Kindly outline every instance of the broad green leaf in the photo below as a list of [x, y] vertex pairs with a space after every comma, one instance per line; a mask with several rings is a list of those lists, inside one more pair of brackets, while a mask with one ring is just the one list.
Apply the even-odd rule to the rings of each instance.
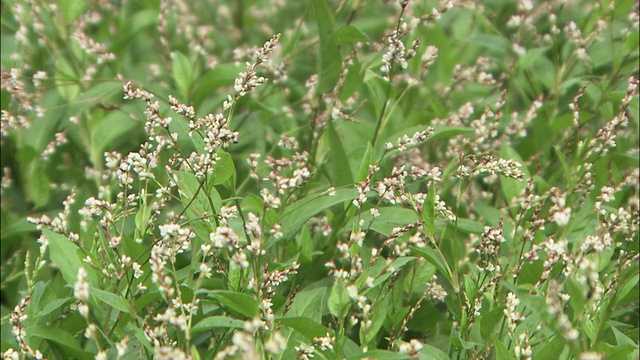
[[59, 3], [61, 12], [67, 24], [73, 23], [83, 12], [85, 12], [88, 3], [84, 0], [61, 0]]
[[611, 330], [612, 330], [616, 339], [618, 345], [621, 346], [627, 345], [636, 346], [638, 345], [634, 340], [630, 338], [619, 330], [616, 326], [611, 326]]
[[276, 317], [275, 320], [281, 323], [286, 326], [295, 330], [304, 336], [311, 342], [316, 337], [322, 337], [326, 335], [330, 331], [326, 327], [311, 319], [307, 317], [301, 316], [296, 317]]
[[570, 296], [570, 304], [575, 314], [574, 319], [577, 317], [581, 317], [586, 305], [586, 293], [587, 289], [582, 285], [581, 285], [575, 280], [571, 278], [567, 280], [567, 286], [568, 292]]
[[489, 49], [494, 51], [498, 55], [504, 56], [509, 53], [511, 48], [511, 44], [509, 40], [503, 36], [493, 34], [481, 33], [474, 33], [465, 40], [470, 44], [481, 46]]
[[428, 235], [435, 236], [435, 219], [436, 215], [435, 211], [436, 191], [434, 182], [432, 182], [429, 188], [427, 196], [424, 202], [421, 216], [424, 223], [424, 227]]
[[[205, 212], [210, 214], [219, 211], [221, 207], [222, 201], [220, 196], [214, 187], [201, 186], [197, 178], [191, 173], [184, 171], [176, 171], [178, 187], [180, 191], [181, 200], [184, 206], [190, 206], [187, 212], [187, 216], [198, 217], [202, 216]], [[208, 192], [210, 198], [206, 197]]]
[[27, 176], [25, 180], [27, 182], [26, 191], [29, 198], [37, 207], [42, 207], [48, 204], [50, 197], [51, 187], [51, 183], [42, 163], [41, 159], [37, 158], [32, 161], [27, 171]]
[[348, 311], [348, 307], [352, 300], [349, 295], [344, 285], [340, 280], [336, 279], [335, 280], [328, 299], [328, 305], [330, 313], [335, 317], [339, 319], [344, 317]]
[[221, 151], [217, 153], [220, 158], [213, 167], [214, 171], [213, 176], [213, 184], [216, 185], [222, 184], [229, 180], [232, 176], [235, 171], [234, 163], [232, 157], [227, 152]]
[[122, 49], [131, 44], [134, 40], [138, 39], [137, 35], [142, 32], [150, 28], [157, 26], [158, 18], [158, 14], [157, 9], [146, 9], [137, 11], [133, 14], [121, 14], [118, 25], [119, 28], [118, 37], [110, 39], [111, 45], [108, 50], [116, 54], [122, 51], [127, 51]]
[[453, 345], [459, 349], [470, 350], [474, 348], [480, 347], [483, 345], [474, 342], [465, 340], [459, 336], [457, 337], [453, 337], [449, 338], [449, 340]]
[[285, 236], [290, 236], [292, 232], [297, 231], [307, 220], [324, 210], [334, 205], [355, 199], [358, 195], [356, 188], [344, 188], [335, 190], [335, 194], [325, 192], [320, 194], [311, 195], [287, 207], [281, 215], [280, 220], [282, 224], [281, 230]]
[[565, 176], [565, 178], [569, 187], [571, 188], [573, 187], [572, 182], [572, 174], [569, 166], [562, 151], [556, 146], [553, 146], [554, 151], [561, 163]]
[[496, 356], [496, 360], [515, 360], [515, 357], [495, 335], [492, 337]]
[[619, 299], [625, 299], [625, 298], [633, 289], [637, 290], [638, 288], [637, 286], [640, 279], [640, 276], [636, 273], [635, 275], [631, 276], [628, 280], [624, 281], [624, 282], [619, 291], [618, 298]]
[[243, 329], [245, 325], [244, 321], [224, 316], [212, 316], [203, 319], [194, 326], [192, 327], [191, 332], [194, 333], [205, 331], [217, 328], [230, 328]]
[[228, 291], [217, 290], [209, 292], [208, 296], [215, 299], [225, 306], [246, 316], [252, 318], [258, 315], [259, 306], [258, 301], [251, 296], [252, 295]]
[[150, 218], [151, 214], [151, 208], [147, 204], [147, 197], [142, 198], [143, 202], [135, 216], [134, 220], [136, 228], [141, 234], [140, 237], [144, 234], [148, 226], [148, 222]]
[[114, 111], [109, 113], [103, 118], [101, 122], [91, 133], [91, 158], [94, 163], [103, 161], [103, 154], [106, 150], [110, 150], [114, 148], [113, 143], [122, 139], [124, 135], [130, 132], [136, 125], [136, 124], [131, 118], [129, 114], [119, 111]]
[[116, 294], [106, 291], [97, 288], [91, 287], [89, 292], [91, 296], [96, 298], [102, 302], [115, 309], [125, 313], [130, 313], [130, 306], [128, 302], [123, 299], [121, 295]]
[[[122, 97], [123, 87], [123, 83], [119, 81], [109, 81], [105, 82], [101, 82], [83, 92], [69, 104], [69, 115], [77, 115], [90, 108], [106, 101], [116, 100], [115, 93], [120, 98]], [[132, 119], [128, 119], [130, 123], [135, 123]]]
[[546, 360], [551, 359], [556, 357], [563, 352], [566, 342], [561, 335], [557, 335], [551, 340], [546, 340], [544, 345], [539, 352], [534, 352], [533, 357], [534, 360]]
[[313, 254], [314, 245], [312, 241], [311, 234], [309, 227], [310, 226], [304, 225], [301, 232], [299, 241], [300, 261], [301, 264], [306, 264], [311, 263], [312, 258]]
[[78, 270], [81, 266], [87, 269], [88, 274], [86, 279], [89, 284], [93, 286], [97, 286], [97, 280], [93, 277], [88, 265], [84, 264], [78, 254], [79, 249], [78, 246], [71, 242], [66, 236], [55, 233], [47, 229], [43, 229], [43, 233], [49, 241], [49, 250], [51, 261], [56, 264], [58, 268], [61, 272], [63, 277], [68, 284], [75, 284], [77, 278]]
[[313, 10], [317, 24], [320, 40], [320, 49], [318, 53], [318, 85], [316, 89], [318, 93], [325, 93], [331, 91], [337, 82], [340, 75], [342, 62], [341, 55], [333, 35], [334, 30], [333, 26], [333, 15], [328, 6], [326, 0], [312, 0], [312, 4]]
[[493, 332], [495, 328], [500, 322], [504, 316], [504, 306], [500, 306], [494, 309], [483, 315], [480, 321], [480, 333], [483, 339], [486, 341], [490, 340]]
[[426, 140], [429, 142], [437, 140], [448, 139], [453, 138], [459, 135], [471, 135], [476, 131], [472, 128], [466, 127], [452, 126], [448, 126], [436, 125], [438, 126], [433, 126], [434, 130], [434, 134]]
[[527, 70], [536, 62], [539, 57], [544, 57], [546, 52], [550, 49], [547, 45], [546, 47], [537, 48], [533, 49], [527, 49], [525, 53], [521, 56], [519, 58], [516, 62], [516, 69], [521, 70]]
[[50, 314], [50, 313], [59, 309], [71, 303], [75, 302], [75, 298], [69, 297], [71, 298], [58, 299], [48, 302], [39, 310], [37, 314], [34, 315], [34, 317], [44, 316]]
[[413, 253], [421, 256], [431, 263], [446, 277], [449, 282], [452, 282], [451, 274], [449, 268], [439, 254], [435, 250], [428, 246], [423, 248], [410, 247], [412, 252]]
[[367, 141], [367, 146], [364, 154], [362, 160], [356, 180], [356, 181], [360, 182], [365, 180], [369, 173], [369, 166], [373, 164], [373, 148], [370, 141]]
[[[549, 58], [545, 57], [537, 57], [533, 62], [530, 67], [530, 72], [536, 75], [536, 79], [535, 83], [543, 85], [546, 90], [553, 89], [555, 84], [557, 75], [557, 68]], [[539, 94], [539, 86], [535, 86], [532, 90]]]
[[379, 209], [380, 216], [376, 217], [371, 224], [370, 229], [386, 236], [390, 236], [394, 227], [403, 226], [417, 222], [419, 219], [414, 210], [404, 208], [390, 207], [383, 207]]
[[424, 344], [419, 358], [421, 360], [450, 360], [450, 358], [446, 353], [439, 349], [433, 346], [428, 344]]
[[54, 343], [64, 348], [66, 354], [68, 354], [69, 358], [74, 358], [83, 360], [85, 359], [89, 360], [94, 358], [94, 354], [84, 351], [78, 341], [73, 336], [63, 329], [58, 327], [40, 326], [30, 326], [28, 329], [28, 336], [40, 338]]
[[56, 86], [56, 89], [62, 98], [68, 101], [73, 101], [78, 95], [81, 89], [78, 77], [72, 65], [62, 57], [58, 57], [56, 60], [55, 78], [54, 82]]
[[[388, 265], [385, 259], [381, 259], [370, 269], [373, 271], [365, 273], [367, 277], [363, 276], [359, 277], [356, 283], [358, 286], [362, 286], [367, 279], [365, 278], [370, 276], [374, 277], [373, 288], [381, 284], [389, 278], [407, 264], [417, 259], [414, 257], [399, 257], [392, 262], [390, 267], [394, 269], [394, 271], [387, 271], [381, 274], [380, 275], [380, 271], [386, 269]], [[365, 288], [362, 292], [364, 294], [368, 293], [369, 288]]]
[[184, 99], [188, 99], [189, 91], [193, 82], [194, 78], [194, 67], [186, 56], [178, 51], [172, 52], [172, 66], [173, 78], [175, 82], [180, 94]]
[[[315, 323], [320, 324], [322, 320], [322, 316], [326, 311], [326, 295], [329, 284], [326, 277], [326, 280], [316, 282], [308, 286], [303, 290], [297, 293], [293, 301], [289, 310], [285, 315], [286, 318], [293, 318], [296, 325], [301, 332], [295, 331], [288, 327], [284, 327], [281, 331], [288, 341], [285, 349], [278, 358], [280, 360], [288, 360], [296, 357], [296, 352], [293, 348], [303, 342], [309, 341], [303, 333], [310, 335], [312, 333], [317, 333], [320, 329], [310, 324], [308, 320], [300, 320], [301, 316], [309, 319]], [[325, 332], [322, 336], [326, 335]]]
[[337, 45], [341, 45], [347, 43], [368, 42], [369, 38], [361, 30], [354, 26], [350, 25], [345, 25], [336, 29], [333, 35]]
[[592, 320], [587, 316], [581, 319], [582, 330], [583, 332], [589, 339], [592, 343], [595, 342], [596, 338], [597, 335], [595, 326]]
[[329, 121], [327, 124], [326, 129], [330, 145], [330, 157], [329, 166], [331, 170], [333, 184], [332, 185], [336, 187], [344, 186], [353, 184], [353, 175], [352, 175], [348, 159], [340, 138], [335, 129], [333, 122]]
[[347, 360], [367, 359], [386, 360], [405, 360], [410, 359], [409, 355], [391, 351], [387, 350], [379, 350], [375, 349], [377, 350], [372, 350], [357, 356], [351, 357]]
[[464, 218], [458, 218], [456, 221], [457, 226], [458, 230], [468, 233], [473, 233], [478, 234], [483, 233], [484, 229], [484, 225], [483, 224], [476, 221]]
[[218, 88], [233, 85], [235, 79], [239, 73], [245, 70], [245, 66], [241, 64], [226, 63], [228, 64], [220, 64], [211, 69], [206, 71], [195, 83], [195, 89], [193, 98], [194, 106], [198, 105], [208, 96], [215, 93]]
[[295, 297], [289, 310], [286, 314], [286, 317], [298, 317], [302, 316], [307, 317], [318, 323], [322, 322], [322, 316], [326, 308], [323, 308], [326, 302], [325, 298], [328, 290], [326, 286], [319, 286], [321, 287], [307, 288], [299, 292]]

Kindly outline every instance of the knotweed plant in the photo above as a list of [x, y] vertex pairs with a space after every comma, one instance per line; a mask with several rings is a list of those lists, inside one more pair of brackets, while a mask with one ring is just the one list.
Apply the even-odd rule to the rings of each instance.
[[1, 349], [3, 359], [538, 359], [634, 359], [638, 357], [638, 263], [640, 215], [638, 151], [638, 1], [514, 1], [510, 2], [393, 0], [224, 1], [192, 2], [173, 0], [132, 2], [11, 0], [2, 3], [1, 107], [2, 190]]

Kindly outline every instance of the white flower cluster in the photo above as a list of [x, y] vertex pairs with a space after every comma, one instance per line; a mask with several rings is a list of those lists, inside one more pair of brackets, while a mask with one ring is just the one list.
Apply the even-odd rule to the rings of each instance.
[[408, 146], [416, 145], [422, 143], [427, 140], [427, 138], [434, 134], [434, 130], [432, 127], [428, 127], [428, 128], [422, 131], [418, 131], [413, 134], [413, 136], [404, 135], [403, 137], [398, 138], [395, 145], [390, 142], [385, 143], [385, 147], [388, 151], [395, 148], [401, 151], [405, 151]]

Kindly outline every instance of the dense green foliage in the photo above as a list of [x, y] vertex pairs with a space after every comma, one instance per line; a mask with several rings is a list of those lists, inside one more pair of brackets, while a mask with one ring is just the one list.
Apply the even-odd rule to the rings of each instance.
[[2, 2], [2, 50], [1, 351], [7, 359], [377, 359], [637, 359], [638, 355], [639, 140], [638, 129], [638, 1], [494, 1], [362, 0], [64, 1], [8, 0]]

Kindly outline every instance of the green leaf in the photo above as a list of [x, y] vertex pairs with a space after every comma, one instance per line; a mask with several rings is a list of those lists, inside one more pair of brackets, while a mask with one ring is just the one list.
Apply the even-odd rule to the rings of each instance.
[[521, 70], [519, 71], [525, 70], [529, 70], [538, 59], [540, 57], [544, 57], [546, 52], [550, 49], [547, 45], [546, 47], [537, 48], [533, 49], [527, 49], [525, 54], [519, 57], [519, 58], [516, 62], [516, 69]]
[[567, 284], [568, 292], [570, 296], [570, 304], [573, 310], [575, 315], [574, 319], [581, 316], [585, 308], [586, 302], [586, 288], [575, 280], [571, 278], [567, 280]]
[[367, 140], [367, 146], [364, 154], [362, 160], [356, 181], [364, 181], [369, 173], [369, 166], [373, 164], [373, 148], [371, 142]]
[[428, 246], [423, 248], [410, 247], [412, 253], [419, 255], [423, 257], [437, 268], [447, 279], [452, 285], [452, 276], [449, 270], [449, 268], [439, 254], [435, 250]]
[[544, 345], [541, 350], [537, 354], [534, 350], [533, 360], [545, 360], [555, 358], [562, 353], [566, 343], [562, 336], [557, 335], [550, 341], [544, 341]]
[[497, 325], [502, 319], [504, 315], [504, 306], [500, 306], [496, 308], [483, 315], [480, 321], [480, 333], [483, 339], [487, 342], [491, 337], [493, 331]]
[[[451, 126], [440, 126], [436, 125], [438, 126], [433, 126], [434, 130], [434, 134], [426, 140], [429, 142], [437, 140], [448, 139], [453, 138], [459, 135], [471, 135], [476, 131], [472, 128], [467, 127]], [[424, 126], [420, 126], [420, 130], [424, 130]]]
[[435, 218], [436, 216], [435, 211], [436, 191], [434, 182], [432, 182], [429, 188], [427, 196], [424, 202], [421, 216], [424, 221], [424, 227], [428, 235], [435, 236]]
[[194, 360], [201, 360], [201, 358], [198, 350], [196, 346], [194, 345], [192, 345], [190, 349], [191, 358]]
[[310, 230], [308, 225], [304, 225], [301, 232], [299, 241], [300, 261], [301, 264], [307, 264], [311, 262], [313, 255], [314, 244], [313, 244]]
[[563, 153], [562, 152], [557, 146], [553, 146], [555, 153], [560, 161], [569, 187], [571, 188], [573, 187], [572, 182], [572, 176], [571, 171]]
[[54, 82], [56, 86], [56, 89], [61, 97], [69, 102], [75, 99], [80, 92], [79, 80], [73, 67], [73, 66], [62, 57], [58, 57], [56, 60], [56, 67], [54, 72], [55, 78]]
[[368, 42], [369, 38], [361, 30], [354, 26], [350, 25], [345, 25], [335, 29], [333, 36], [337, 45], [341, 45], [347, 43]]
[[223, 151], [219, 151], [218, 155], [220, 158], [213, 167], [214, 171], [213, 176], [213, 184], [216, 185], [222, 184], [231, 178], [235, 171], [234, 163], [232, 157], [228, 153]]
[[310, 286], [299, 292], [295, 297], [289, 310], [286, 314], [286, 317], [298, 317], [302, 316], [307, 317], [318, 323], [322, 322], [322, 317], [326, 307], [324, 307], [326, 302], [325, 298], [328, 289], [322, 282], [322, 280], [316, 283], [319, 287], [312, 288]]
[[365, 353], [355, 356], [348, 358], [348, 360], [365, 359], [388, 360], [406, 360], [410, 358], [409, 355], [391, 351], [387, 350], [372, 350]]
[[291, 236], [291, 233], [298, 230], [307, 220], [324, 210], [334, 205], [355, 199], [358, 195], [356, 188], [344, 188], [335, 190], [335, 194], [327, 193], [323, 193], [309, 196], [291, 205], [286, 207], [281, 216], [281, 220], [282, 226], [281, 230], [285, 236]]
[[194, 326], [192, 327], [191, 332], [194, 333], [205, 331], [217, 328], [243, 329], [245, 325], [244, 321], [224, 316], [212, 316], [203, 319]]
[[481, 223], [469, 219], [463, 218], [458, 218], [456, 221], [457, 226], [458, 230], [468, 233], [473, 233], [478, 234], [483, 233], [484, 229], [484, 225]]
[[494, 358], [497, 360], [515, 360], [515, 358], [512, 354], [498, 338], [494, 335], [492, 337], [494, 345], [496, 357]]
[[28, 167], [26, 181], [27, 182], [26, 191], [29, 198], [37, 207], [42, 207], [48, 204], [50, 197], [51, 187], [51, 183], [43, 166], [42, 161], [36, 157]]
[[[189, 209], [186, 213], [189, 218], [197, 218], [202, 216], [205, 212], [210, 214], [220, 210], [222, 203], [221, 197], [213, 186], [206, 189], [204, 185], [201, 187], [197, 178], [191, 173], [184, 171], [176, 171], [177, 181], [181, 199], [184, 206], [190, 205]], [[207, 197], [207, 190], [209, 193], [210, 198]], [[211, 208], [211, 204], [213, 204], [213, 209]], [[195, 197], [194, 201], [191, 200]]]
[[470, 350], [476, 347], [480, 347], [483, 345], [474, 342], [465, 340], [459, 336], [457, 337], [453, 337], [449, 338], [449, 340], [455, 347], [459, 349]]
[[[49, 250], [51, 261], [56, 264], [66, 282], [69, 284], [75, 284], [77, 279], [78, 269], [81, 267], [89, 267], [84, 265], [81, 259], [82, 259], [78, 254], [79, 248], [65, 236], [60, 234], [54, 233], [47, 229], [43, 229], [43, 233], [49, 241]], [[97, 286], [97, 282], [88, 269], [88, 274], [86, 280], [93, 286]]]
[[415, 212], [411, 209], [392, 207], [383, 207], [379, 209], [380, 216], [376, 217], [370, 225], [370, 229], [386, 236], [390, 236], [394, 227], [407, 225], [418, 221], [419, 219]]
[[94, 358], [94, 354], [82, 350], [82, 348], [80, 344], [73, 336], [63, 329], [58, 327], [40, 326], [30, 326], [28, 329], [28, 336], [35, 337], [53, 342], [58, 345], [67, 350], [68, 358], [85, 359], [89, 360]]
[[348, 306], [352, 301], [344, 285], [340, 280], [336, 279], [335, 280], [328, 299], [328, 305], [330, 313], [335, 317], [339, 319], [345, 317], [348, 311]]
[[338, 187], [353, 184], [353, 177], [345, 150], [342, 144], [342, 141], [335, 129], [332, 121], [327, 122], [326, 131], [330, 145], [330, 160], [329, 165], [331, 168], [333, 186]]
[[97, 288], [91, 287], [89, 292], [91, 296], [96, 298], [102, 302], [110, 306], [115, 309], [125, 313], [130, 313], [130, 306], [128, 302], [123, 299], [121, 295], [116, 294], [106, 291]]
[[[116, 100], [114, 95], [117, 94], [121, 97], [122, 96], [123, 86], [122, 82], [116, 81], [111, 81], [107, 82], [100, 82], [78, 95], [78, 97], [69, 104], [69, 114], [73, 115], [77, 115], [88, 109], [111, 99]], [[129, 119], [129, 123], [135, 123], [133, 120]]]
[[75, 298], [69, 297], [71, 298], [58, 299], [48, 302], [37, 312], [38, 313], [34, 315], [34, 317], [38, 317], [47, 315], [54, 311], [55, 311], [71, 303], [75, 302]]
[[216, 290], [209, 292], [208, 296], [213, 298], [229, 308], [238, 312], [250, 318], [252, 318], [258, 315], [259, 307], [258, 301], [248, 294], [246, 294], [229, 291]]
[[143, 202], [138, 211], [136, 215], [134, 220], [136, 228], [141, 234], [140, 236], [145, 233], [148, 226], [148, 222], [150, 218], [151, 214], [151, 208], [147, 204], [147, 197], [142, 197]]
[[[417, 259], [416, 257], [399, 257], [393, 261], [390, 266], [392, 268], [396, 271], [386, 271], [380, 275], [381, 270], [387, 269], [387, 263], [386, 259], [382, 259], [378, 261], [375, 265], [370, 267], [370, 271], [365, 272], [366, 276], [362, 275], [356, 282], [356, 286], [362, 286], [365, 282], [368, 276], [374, 277], [373, 285], [372, 288], [374, 288], [382, 283], [407, 264]], [[371, 288], [366, 288], [360, 292], [365, 295]]]
[[276, 317], [275, 320], [281, 323], [286, 326], [291, 328], [297, 331], [311, 341], [316, 337], [322, 337], [326, 335], [329, 331], [326, 327], [311, 319], [307, 317], [301, 316], [296, 317]]
[[[286, 314], [286, 318], [298, 319], [290, 324], [295, 324], [299, 331], [294, 331], [289, 328], [283, 328], [282, 331], [287, 340], [287, 344], [285, 349], [277, 359], [284, 360], [288, 360], [296, 357], [296, 352], [293, 347], [303, 342], [308, 342], [306, 336], [319, 332], [319, 328], [315, 327], [305, 320], [300, 320], [301, 317], [305, 317], [318, 324], [322, 321], [322, 317], [326, 310], [326, 302], [327, 282], [328, 278], [314, 283], [308, 286], [303, 290], [297, 293], [293, 301], [289, 310]], [[326, 335], [326, 332], [321, 335]]]
[[59, 4], [60, 4], [60, 10], [67, 24], [72, 23], [83, 13], [85, 12], [88, 3], [84, 0], [61, 0]]
[[465, 41], [471, 45], [475, 45], [484, 47], [493, 50], [496, 54], [496, 56], [503, 56], [507, 55], [510, 51], [511, 47], [511, 43], [508, 39], [503, 36], [492, 34], [473, 33], [472, 35], [468, 37]]
[[636, 274], [632, 276], [628, 279], [629, 280], [624, 281], [623, 285], [620, 288], [618, 296], [618, 299], [625, 299], [626, 296], [633, 290], [637, 290], [638, 288], [637, 286], [640, 279], [640, 275]]
[[444, 351], [440, 350], [440, 349], [428, 344], [424, 344], [419, 358], [421, 360], [450, 360], [450, 358]]
[[312, 0], [312, 6], [315, 17], [317, 23], [320, 40], [320, 50], [318, 53], [318, 80], [317, 93], [325, 93], [331, 91], [337, 82], [341, 72], [341, 55], [337, 44], [334, 39], [333, 32], [333, 15], [328, 6], [326, 0]]
[[[511, 203], [512, 199], [520, 195], [521, 191], [526, 187], [526, 181], [519, 181], [515, 179], [504, 177], [506, 176], [500, 176], [500, 180], [505, 198], [506, 203], [509, 204]], [[513, 160], [523, 165], [520, 169], [525, 175], [525, 179], [530, 178], [530, 174], [524, 163], [524, 162], [516, 150], [512, 148], [509, 144], [503, 142], [501, 153], [501, 157], [508, 160]]]
[[136, 123], [131, 119], [129, 114], [119, 111], [115, 111], [109, 113], [103, 118], [98, 126], [94, 128], [91, 134], [91, 158], [94, 163], [102, 162], [105, 151], [114, 148], [112, 142], [120, 140], [136, 126]]
[[637, 347], [637, 343], [619, 330], [618, 330], [616, 326], [611, 326], [611, 330], [612, 330], [616, 339], [618, 345], [620, 346], [629, 345]]
[[193, 82], [194, 78], [194, 68], [187, 57], [179, 51], [172, 52], [172, 66], [173, 78], [180, 94], [184, 99], [188, 99], [189, 91]]
[[199, 105], [208, 96], [215, 93], [221, 87], [233, 85], [235, 80], [239, 73], [245, 70], [246, 66], [242, 64], [226, 63], [228, 64], [218, 64], [212, 69], [207, 70], [197, 81], [195, 84], [195, 89], [193, 97], [194, 106]]

